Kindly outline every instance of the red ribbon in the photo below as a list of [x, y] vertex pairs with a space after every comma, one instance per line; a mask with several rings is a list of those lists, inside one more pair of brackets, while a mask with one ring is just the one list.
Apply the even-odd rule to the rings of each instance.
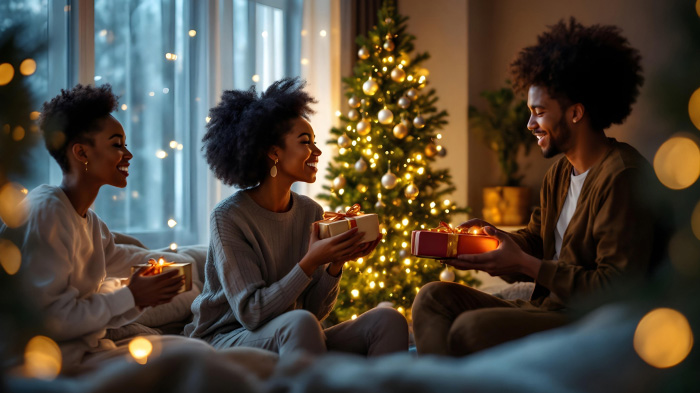
[[361, 210], [361, 205], [356, 203], [349, 208], [346, 213], [324, 212], [323, 215], [323, 220], [328, 221], [339, 221], [345, 219], [349, 217], [359, 216], [364, 214]]

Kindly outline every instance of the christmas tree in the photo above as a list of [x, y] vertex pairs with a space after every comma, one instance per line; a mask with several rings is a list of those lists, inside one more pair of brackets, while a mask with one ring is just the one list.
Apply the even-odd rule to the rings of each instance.
[[[338, 147], [338, 153], [329, 165], [327, 178], [332, 184], [323, 188], [329, 192], [318, 196], [337, 211], [344, 211], [357, 202], [364, 213], [378, 213], [383, 240], [369, 258], [361, 258], [346, 265], [337, 304], [331, 320], [335, 322], [351, 319], [385, 301], [391, 302], [395, 308], [409, 317], [412, 303], [421, 286], [428, 282], [441, 279], [454, 280], [454, 274], [434, 260], [413, 257], [409, 251], [412, 230], [435, 228], [441, 221], [450, 222], [451, 214], [468, 212], [466, 208], [459, 207], [447, 197], [455, 190], [448, 169], [431, 169], [431, 164], [446, 154], [446, 149], [439, 144], [442, 135], [437, 132], [447, 124], [447, 113], [436, 109], [437, 98], [434, 89], [426, 90], [429, 72], [420, 65], [430, 57], [427, 53], [419, 53], [412, 57], [414, 36], [406, 33], [406, 17], [397, 15], [394, 1], [385, 1], [379, 11], [379, 23], [365, 36], [358, 36], [356, 42], [360, 48], [353, 76], [343, 79], [350, 110], [346, 115], [339, 115], [344, 127], [330, 130], [334, 138], [329, 143]], [[476, 282], [470, 275], [461, 273], [458, 282], [472, 285]]]

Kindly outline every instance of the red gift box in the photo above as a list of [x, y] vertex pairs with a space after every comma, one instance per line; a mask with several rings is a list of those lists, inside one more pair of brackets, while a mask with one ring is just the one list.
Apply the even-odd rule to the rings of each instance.
[[412, 231], [411, 240], [411, 252], [413, 256], [432, 258], [452, 258], [462, 254], [478, 254], [494, 250], [498, 247], [499, 241], [492, 236], [471, 234], [466, 231], [466, 229], [458, 228], [453, 229], [445, 223], [441, 223], [439, 227], [431, 230], [422, 230]]

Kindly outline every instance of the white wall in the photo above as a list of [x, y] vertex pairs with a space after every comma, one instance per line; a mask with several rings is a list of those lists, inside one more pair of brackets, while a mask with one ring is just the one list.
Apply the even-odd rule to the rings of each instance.
[[467, 205], [468, 176], [467, 169], [467, 94], [468, 90], [467, 63], [467, 2], [463, 0], [444, 0], [434, 1], [412, 0], [398, 0], [398, 13], [409, 17], [407, 24], [407, 32], [416, 36], [414, 54], [427, 51], [432, 56], [423, 65], [430, 71], [428, 88], [434, 88], [439, 99], [436, 104], [438, 110], [445, 109], [448, 113], [448, 125], [441, 132], [443, 137], [440, 143], [448, 149], [446, 157], [437, 159], [435, 168], [449, 168], [457, 190], [450, 198], [462, 206]]

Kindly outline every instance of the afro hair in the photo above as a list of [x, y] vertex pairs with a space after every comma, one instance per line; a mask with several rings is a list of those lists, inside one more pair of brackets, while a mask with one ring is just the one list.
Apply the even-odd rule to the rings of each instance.
[[514, 89], [523, 92], [533, 85], [545, 87], [553, 98], [557, 99], [562, 107], [572, 103], [582, 103], [590, 117], [592, 128], [602, 131], [613, 124], [621, 124], [630, 113], [644, 80], [640, 63], [641, 57], [638, 51], [630, 46], [628, 40], [621, 35], [621, 30], [615, 26], [593, 25], [587, 28], [571, 17], [568, 24], [563, 19], [539, 36], [537, 44], [523, 49], [511, 64], [510, 69]]
[[206, 160], [217, 178], [227, 185], [234, 185], [240, 188], [248, 188], [258, 185], [269, 172], [267, 153], [272, 146], [284, 147], [284, 135], [289, 132], [291, 120], [301, 117], [307, 119], [313, 112], [310, 106], [316, 100], [303, 90], [305, 82], [297, 78], [286, 78], [275, 82], [258, 98], [254, 85], [248, 90], [228, 90], [223, 92], [221, 102], [210, 110], [210, 120], [207, 126], [207, 131], [202, 140]]
[[74, 88], [67, 90], [62, 89], [60, 94], [49, 101], [43, 104], [40, 122], [40, 127], [43, 132], [46, 146], [50, 154], [58, 163], [64, 172], [69, 171], [69, 163], [66, 149], [75, 143], [93, 143], [89, 134], [99, 130], [101, 121], [117, 108], [118, 102], [118, 97], [114, 95], [109, 84], [102, 85], [98, 87], [78, 84]]

